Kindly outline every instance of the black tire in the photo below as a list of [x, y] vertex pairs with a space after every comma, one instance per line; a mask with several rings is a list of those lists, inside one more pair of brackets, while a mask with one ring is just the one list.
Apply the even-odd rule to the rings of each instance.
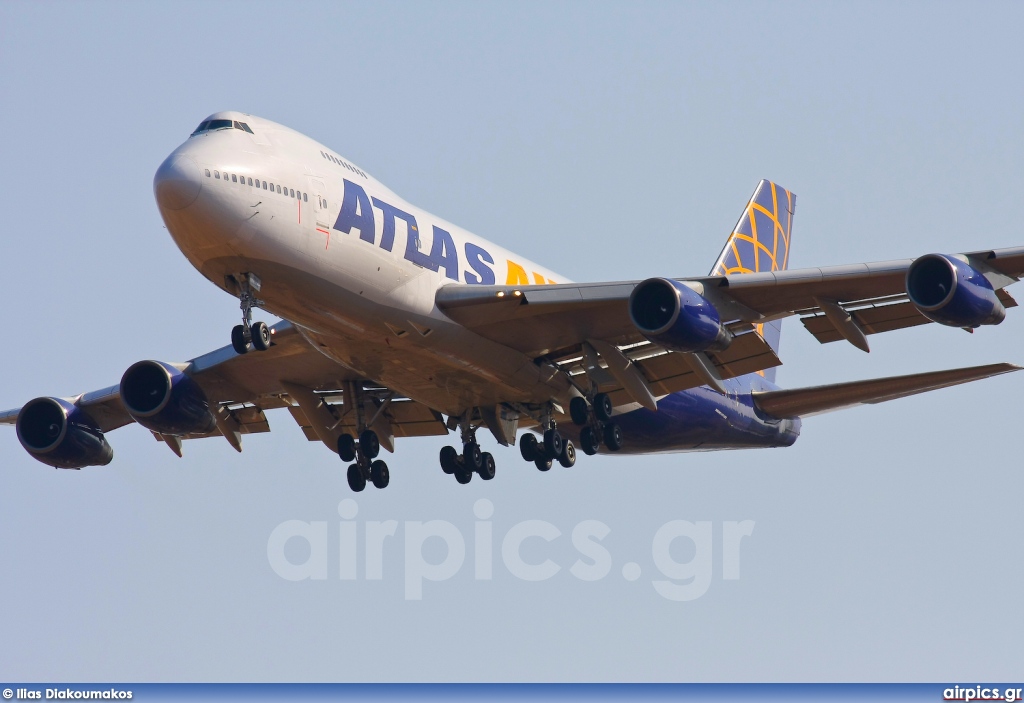
[[544, 432], [544, 449], [548, 458], [555, 459], [561, 455], [564, 445], [564, 441], [557, 429], [550, 429]]
[[389, 483], [389, 468], [384, 460], [376, 460], [371, 465], [371, 479], [374, 486], [379, 489], [387, 487]]
[[469, 442], [464, 445], [463, 460], [464, 466], [466, 471], [471, 473], [478, 472], [482, 464], [482, 453], [479, 445], [474, 442]]
[[565, 468], [569, 468], [573, 467], [576, 461], [576, 450], [571, 440], [565, 440], [562, 453], [558, 459], [559, 463]]
[[231, 341], [233, 349], [237, 354], [242, 355], [248, 353], [249, 349], [249, 345], [245, 338], [245, 328], [241, 325], [237, 325], [232, 329], [231, 336]]
[[570, 402], [570, 415], [574, 423], [578, 426], [582, 426], [587, 424], [589, 420], [589, 407], [585, 398], [579, 397], [574, 397]]
[[595, 416], [600, 422], [607, 422], [612, 418], [613, 406], [610, 397], [605, 393], [598, 393], [594, 398], [593, 408]]
[[355, 439], [347, 433], [343, 433], [338, 437], [337, 444], [337, 451], [341, 459], [346, 462], [351, 462], [355, 460], [357, 456]]
[[271, 335], [269, 327], [263, 321], [259, 321], [251, 325], [251, 336], [253, 347], [258, 351], [265, 351], [269, 349], [271, 345]]
[[538, 457], [538, 441], [536, 435], [530, 432], [526, 432], [520, 437], [519, 446], [521, 455], [524, 460], [528, 462], [532, 462]]
[[620, 426], [616, 423], [610, 423], [604, 427], [604, 442], [610, 451], [619, 451], [623, 444], [621, 430]]
[[347, 476], [348, 484], [353, 492], [360, 492], [364, 490], [366, 486], [366, 480], [360, 468], [357, 464], [352, 464], [348, 467]]
[[545, 472], [549, 470], [552, 466], [552, 460], [545, 457], [539, 457], [535, 459], [534, 463], [540, 471]]
[[496, 466], [493, 456], [488, 452], [484, 452], [482, 455], [482, 462], [481, 467], [477, 472], [483, 480], [491, 480], [495, 477], [496, 471]]
[[376, 433], [372, 430], [363, 430], [359, 437], [359, 448], [364, 457], [368, 459], [374, 459], [379, 454], [380, 448], [379, 440]]
[[440, 465], [445, 474], [452, 474], [460, 469], [459, 457], [456, 449], [451, 446], [445, 446], [440, 451]]
[[599, 446], [599, 440], [597, 434], [592, 427], [586, 427], [581, 430], [580, 437], [580, 449], [586, 454], [590, 456], [594, 455], [598, 452]]
[[455, 477], [458, 483], [465, 485], [471, 482], [473, 476], [473, 472], [469, 471], [462, 470], [455, 472]]

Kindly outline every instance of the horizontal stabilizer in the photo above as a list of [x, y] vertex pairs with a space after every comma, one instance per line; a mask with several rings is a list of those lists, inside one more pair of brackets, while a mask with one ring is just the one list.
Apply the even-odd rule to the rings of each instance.
[[986, 378], [1023, 369], [1008, 362], [988, 365], [812, 387], [796, 389], [754, 392], [753, 399], [758, 408], [769, 415], [780, 418], [805, 417], [863, 404], [873, 404]]

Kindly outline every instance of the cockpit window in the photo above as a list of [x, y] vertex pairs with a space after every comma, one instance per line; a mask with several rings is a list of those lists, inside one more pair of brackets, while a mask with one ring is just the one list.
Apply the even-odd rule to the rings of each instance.
[[224, 119], [212, 119], [203, 121], [192, 134], [192, 136], [216, 130], [227, 129], [233, 128], [253, 134], [253, 132], [246, 123]]

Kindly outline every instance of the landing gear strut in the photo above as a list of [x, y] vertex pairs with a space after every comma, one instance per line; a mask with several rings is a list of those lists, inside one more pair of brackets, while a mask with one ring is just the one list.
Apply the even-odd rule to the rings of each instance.
[[446, 446], [441, 449], [439, 458], [442, 470], [447, 474], [452, 474], [460, 484], [467, 484], [471, 481], [474, 474], [478, 474], [483, 480], [490, 480], [494, 478], [496, 473], [496, 466], [493, 456], [488, 452], [483, 452], [476, 440], [476, 428], [469, 421], [460, 419], [459, 423], [463, 442], [463, 452], [461, 456], [453, 446]]
[[[555, 461], [568, 469], [576, 463], [576, 452], [572, 441], [563, 437], [558, 430], [554, 421], [551, 417], [550, 407], [544, 414], [541, 424], [545, 429], [543, 436], [543, 441], [539, 441], [536, 435], [529, 433], [525, 433], [521, 436], [519, 444], [520, 452], [523, 459], [534, 464], [541, 471], [549, 471]], [[570, 414], [575, 418], [580, 411], [579, 404], [574, 402], [570, 404]], [[585, 399], [582, 411], [588, 413]], [[574, 400], [584, 400], [580, 398]]]
[[232, 348], [239, 354], [246, 354], [251, 346], [258, 351], [265, 351], [271, 347], [271, 333], [269, 327], [262, 321], [252, 323], [252, 308], [263, 305], [263, 301], [254, 296], [254, 291], [259, 292], [261, 285], [259, 277], [251, 273], [247, 273], [242, 276], [240, 281], [236, 279], [239, 289], [240, 308], [242, 312], [242, 324], [236, 326], [232, 329], [231, 336]]
[[607, 393], [595, 393], [590, 404], [584, 397], [574, 397], [570, 403], [570, 414], [575, 424], [582, 427], [580, 434], [580, 448], [586, 455], [593, 455], [597, 453], [602, 442], [611, 451], [619, 451], [622, 447], [622, 437], [621, 428], [617, 423], [612, 421], [613, 404]]
[[389, 467], [385, 461], [376, 459], [380, 451], [380, 441], [376, 432], [366, 426], [360, 392], [352, 382], [345, 388], [345, 403], [355, 409], [357, 429], [362, 428], [357, 439], [345, 432], [339, 436], [337, 442], [337, 452], [342, 461], [351, 463], [347, 471], [347, 478], [350, 488], [355, 492], [360, 492], [365, 489], [368, 481], [381, 490], [389, 485], [390, 476]]
[[372, 482], [374, 486], [380, 489], [387, 487], [390, 478], [389, 467], [383, 460], [374, 460], [380, 449], [379, 440], [375, 432], [367, 429], [360, 434], [358, 444], [352, 436], [346, 433], [339, 436], [338, 441], [338, 454], [343, 461], [352, 462], [347, 471], [347, 478], [350, 488], [355, 492], [360, 492], [365, 489], [368, 481]]

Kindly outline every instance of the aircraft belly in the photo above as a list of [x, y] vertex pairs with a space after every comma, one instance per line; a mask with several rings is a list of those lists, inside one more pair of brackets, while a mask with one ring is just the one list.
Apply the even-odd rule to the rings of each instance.
[[[800, 421], [784, 421], [766, 420], [759, 415], [752, 404], [749, 393], [724, 396], [706, 387], [699, 387], [662, 397], [658, 402], [658, 412], [653, 412], [642, 408], [616, 416], [624, 437], [623, 448], [617, 454], [640, 454], [790, 446], [795, 442], [799, 434]], [[577, 439], [576, 428], [567, 428], [564, 433]]]
[[368, 291], [355, 276], [318, 261], [309, 263], [305, 257], [294, 257], [290, 263], [235, 257], [206, 260], [201, 271], [214, 282], [239, 271], [252, 271], [262, 278], [261, 298], [267, 311], [294, 323], [317, 350], [344, 366], [399, 393], [448, 414], [460, 413], [468, 407], [493, 405], [502, 402], [541, 402], [566, 395], [570, 387], [560, 374], [547, 373], [518, 351], [484, 339], [439, 315], [427, 316], [417, 311], [395, 307], [393, 299], [379, 290]]

